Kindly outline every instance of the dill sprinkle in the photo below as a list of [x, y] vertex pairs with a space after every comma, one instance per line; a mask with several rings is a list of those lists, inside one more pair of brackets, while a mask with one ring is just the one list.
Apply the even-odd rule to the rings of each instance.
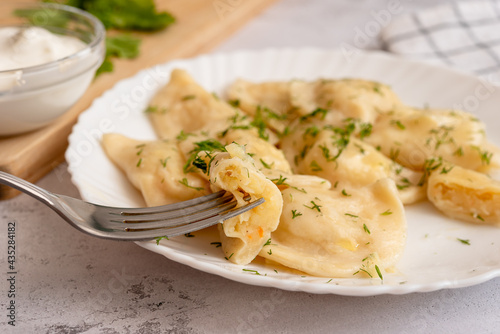
[[182, 101], [191, 100], [196, 98], [196, 96], [194, 95], [187, 95], [183, 97], [182, 96]]
[[305, 207], [313, 210], [318, 210], [316, 211], [321, 212], [320, 207], [321, 209], [321, 206], [316, 204], [314, 201], [311, 201], [312, 206], [308, 206], [304, 204]]
[[383, 280], [383, 277], [381, 272], [378, 266], [379, 265], [375, 265], [375, 269], [380, 279]]
[[471, 213], [471, 215], [472, 217], [480, 220], [484, 222], [485, 221], [483, 217], [480, 215], [476, 213]]
[[285, 182], [285, 181], [287, 178], [282, 176], [281, 174], [279, 177], [279, 179], [274, 179], [270, 180], [273, 181], [277, 186], [280, 185], [288, 185]]
[[302, 216], [302, 213], [301, 213], [296, 210], [292, 210], [291, 213], [292, 211], [292, 219], [295, 219], [297, 217]]
[[344, 188], [342, 191], [342, 195], [348, 197], [352, 195], [350, 194], [348, 194]]
[[170, 239], [166, 236], [161, 236], [163, 237], [159, 237], [155, 238], [157, 246], [158, 244], [159, 246], [160, 241], [164, 239], [168, 240]]
[[266, 163], [263, 159], [260, 159], [260, 161], [264, 167], [264, 168], [268, 169], [272, 169], [272, 167], [274, 164], [274, 162], [273, 162], [270, 164]]
[[370, 230], [369, 229], [366, 224], [363, 224], [363, 228], [366, 233], [371, 234]]
[[178, 182], [187, 187], [195, 190], [200, 191], [204, 189], [203, 187], [199, 187], [191, 186], [188, 184], [188, 182], [187, 178], [183, 178], [183, 179], [178, 181]]
[[315, 172], [322, 171], [323, 171], [323, 168], [314, 160], [313, 160], [310, 165], [311, 171]]
[[256, 275], [262, 275], [256, 270], [246, 269], [242, 269], [242, 271], [248, 272], [252, 273]]
[[400, 122], [402, 121], [396, 120], [391, 120], [391, 124], [392, 124], [396, 126], [400, 129], [403, 130], [407, 128]]
[[163, 167], [166, 168], [167, 161], [171, 158], [169, 157], [168, 157], [164, 159], [160, 159], [160, 162]]

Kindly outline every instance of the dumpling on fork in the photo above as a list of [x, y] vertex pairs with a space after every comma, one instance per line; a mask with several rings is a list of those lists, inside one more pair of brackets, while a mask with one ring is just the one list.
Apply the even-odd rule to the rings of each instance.
[[257, 168], [252, 158], [247, 154], [242, 146], [233, 143], [226, 146], [224, 152], [201, 153], [200, 157], [208, 162], [207, 173], [211, 186], [214, 191], [223, 189], [233, 194], [238, 203], [238, 207], [263, 197], [266, 201], [257, 207], [238, 216], [227, 220], [218, 225], [222, 248], [228, 261], [238, 264], [248, 264], [257, 256], [264, 245], [271, 238], [271, 232], [277, 228], [281, 213], [283, 201], [278, 187], [261, 172]]

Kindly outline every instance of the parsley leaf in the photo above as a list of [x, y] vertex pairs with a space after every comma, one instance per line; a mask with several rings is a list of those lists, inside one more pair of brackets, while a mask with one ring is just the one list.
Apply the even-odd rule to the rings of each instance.
[[[169, 12], [157, 12], [154, 0], [64, 0], [63, 4], [79, 8], [88, 12], [95, 16], [102, 22], [106, 29], [149, 31], [156, 31], [161, 30], [174, 23], [175, 19]], [[106, 55], [103, 63], [96, 72], [96, 76], [103, 73], [113, 71], [112, 57], [132, 59], [138, 56], [139, 52], [140, 39], [131, 36], [126, 34], [111, 36], [106, 36]], [[57, 24], [57, 26], [64, 27], [67, 25], [68, 19], [64, 17], [55, 16], [51, 16], [51, 25]], [[31, 16], [35, 19], [37, 13], [23, 13], [17, 14], [24, 16]], [[54, 2], [61, 3], [61, 1], [53, 0], [45, 0], [48, 2]]]
[[121, 34], [111, 37], [106, 37], [106, 56], [115, 56], [121, 58], [127, 58], [129, 59], [137, 57], [139, 55], [139, 51], [140, 39], [134, 37], [130, 35]]
[[112, 72], [114, 67], [111, 58], [114, 57], [131, 59], [137, 57], [139, 54], [140, 39], [134, 37], [126, 34], [122, 34], [111, 37], [107, 35], [105, 43], [106, 45], [106, 53], [105, 58], [102, 65], [97, 69], [96, 76], [102, 73], [108, 72]]
[[89, 12], [101, 20], [104, 25], [107, 29], [137, 30], [148, 31], [154, 31], [163, 29], [175, 22], [175, 18], [170, 14], [166, 12], [159, 12], [157, 11], [153, 0], [68, 0], [66, 4], [80, 8]]

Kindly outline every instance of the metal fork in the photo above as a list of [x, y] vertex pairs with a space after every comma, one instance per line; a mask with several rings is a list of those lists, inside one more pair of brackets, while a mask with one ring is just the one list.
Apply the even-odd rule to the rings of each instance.
[[24, 180], [10, 174], [0, 171], [0, 183], [17, 189], [44, 203], [74, 227], [83, 232], [100, 238], [131, 241], [148, 240], [160, 237], [171, 237], [196, 231], [208, 227], [252, 209], [264, 202], [262, 198], [235, 209], [237, 203], [232, 195], [226, 195], [224, 190], [204, 196], [173, 204], [155, 207], [139, 208], [121, 208], [104, 206], [90, 203], [70, 197], [52, 193]]

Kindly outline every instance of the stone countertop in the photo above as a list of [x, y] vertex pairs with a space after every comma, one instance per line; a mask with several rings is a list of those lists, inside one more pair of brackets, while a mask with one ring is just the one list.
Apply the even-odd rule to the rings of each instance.
[[[351, 297], [332, 295], [319, 295], [246, 285], [193, 269], [150, 252], [132, 243], [107, 241], [84, 235], [67, 224], [48, 208], [23, 194], [11, 200], [0, 202], [0, 213], [2, 222], [0, 262], [3, 277], [0, 286], [0, 333], [280, 333], [436, 333], [440, 332], [467, 333], [498, 333], [500, 326], [500, 277], [473, 287], [424, 293], [365, 297]], [[312, 46], [334, 48], [343, 43], [352, 44], [357, 30], [373, 19], [373, 13], [388, 6], [385, 0], [349, 0], [321, 1], [282, 0], [265, 11], [214, 51], [269, 48]], [[16, 326], [7, 326], [9, 278], [7, 272], [7, 223], [16, 221]], [[72, 185], [66, 167], [63, 163], [37, 184], [56, 193], [79, 197], [77, 189]], [[400, 0], [404, 12], [427, 7], [437, 2], [432, 0], [420, 1]], [[362, 47], [376, 49], [381, 47], [378, 39], [374, 38]], [[237, 10], [238, 1], [228, 1]]]

